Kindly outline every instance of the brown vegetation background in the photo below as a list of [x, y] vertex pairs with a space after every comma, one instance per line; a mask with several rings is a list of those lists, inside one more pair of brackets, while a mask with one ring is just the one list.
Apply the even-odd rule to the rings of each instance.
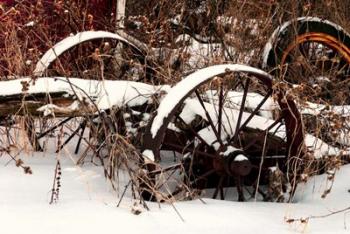
[[[301, 16], [317, 16], [337, 23], [349, 30], [350, 8], [350, 2], [346, 0], [294, 0], [290, 1], [276, 0], [180, 0], [175, 1], [159, 0], [128, 0], [126, 10], [126, 30], [148, 45], [155, 47], [174, 47], [173, 40], [177, 35], [181, 34], [181, 30], [174, 31], [167, 22], [177, 15], [182, 15], [182, 24], [188, 27], [197, 34], [204, 35], [212, 33], [213, 29], [225, 40], [224, 33], [230, 33], [234, 34], [234, 39], [226, 42], [242, 51], [253, 48], [262, 49], [268, 38], [276, 27], [283, 22]], [[11, 4], [5, 3], [10, 1], [2, 1], [0, 11], [0, 75], [1, 79], [7, 79], [13, 76], [31, 75], [35, 64], [43, 53], [58, 41], [71, 34], [86, 30], [100, 30], [115, 31], [115, 10], [116, 0], [94, 0], [60, 1], [56, 0], [42, 1], [35, 1], [26, 0], [22, 1], [15, 1]], [[238, 27], [230, 27], [220, 28], [216, 23], [216, 18], [220, 15], [230, 16], [237, 18], [238, 22], [244, 22]], [[251, 36], [248, 32], [251, 25], [245, 22], [251, 19], [259, 20], [259, 35]], [[139, 29], [132, 23], [136, 20], [141, 21], [142, 25]], [[256, 61], [252, 65], [259, 65], [259, 59], [257, 54]], [[198, 13], [198, 9], [204, 5], [204, 11]], [[29, 24], [34, 21], [34, 25]]]

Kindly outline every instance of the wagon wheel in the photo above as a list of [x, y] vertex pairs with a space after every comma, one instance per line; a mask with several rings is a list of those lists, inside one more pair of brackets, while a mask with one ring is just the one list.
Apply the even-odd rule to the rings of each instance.
[[[237, 186], [238, 200], [244, 200], [243, 186], [252, 186], [259, 190], [259, 185], [267, 183], [268, 168], [277, 165], [285, 172], [297, 172], [293, 170], [287, 170], [288, 166], [295, 164], [300, 157], [303, 140], [302, 129], [298, 112], [293, 102], [284, 98], [281, 93], [274, 93], [272, 87], [272, 79], [266, 72], [246, 66], [236, 65], [218, 65], [205, 68], [190, 75], [173, 87], [161, 103], [154, 119], [144, 139], [145, 145], [143, 153], [145, 166], [148, 170], [149, 178], [141, 183], [144, 188], [143, 195], [144, 199], [153, 199], [160, 195], [162, 199], [176, 197], [180, 199], [194, 191], [213, 188], [212, 198], [216, 198], [220, 194], [220, 199], [225, 199], [228, 187]], [[277, 97], [279, 105], [275, 106], [271, 96]]]
[[[42, 75], [53, 76], [78, 77], [86, 79], [117, 80], [133, 80], [140, 81], [151, 80], [152, 72], [146, 60], [145, 52], [121, 36], [113, 33], [100, 31], [88, 31], [79, 33], [74, 36], [68, 37], [59, 42], [44, 54], [37, 64], [34, 73], [37, 76], [44, 76]], [[79, 135], [78, 144], [75, 151], [77, 153], [79, 149], [80, 142], [88, 121], [90, 126], [94, 123], [84, 117], [81, 122], [68, 138], [69, 140], [62, 145], [59, 149], [66, 144], [72, 139], [74, 135]], [[50, 128], [46, 128], [35, 136], [32, 130], [28, 129], [32, 144], [38, 146], [38, 139], [43, 137], [50, 132]], [[56, 123], [52, 124], [52, 130], [56, 129], [56, 125], [66, 124], [68, 119], [63, 119]]]
[[350, 87], [350, 66], [350, 37], [344, 29], [337, 25], [328, 21], [312, 17], [300, 18], [295, 21], [287, 22], [276, 30], [265, 48], [263, 66], [270, 69], [277, 69], [272, 72], [286, 81], [296, 85], [303, 85], [298, 91], [303, 98], [307, 101], [315, 103], [326, 103], [332, 105], [342, 105], [350, 103], [350, 99], [348, 94]]
[[117, 34], [101, 31], [86, 31], [66, 38], [59, 42], [44, 54], [37, 64], [34, 73], [37, 76], [43, 76], [44, 74], [50, 76], [60, 76], [77, 77], [89, 79], [133, 80], [136, 81], [141, 81], [149, 77], [150, 68], [146, 64], [146, 56], [147, 51], [136, 46], [124, 38]]
[[[320, 144], [327, 144], [334, 147], [340, 148], [349, 146], [349, 136], [348, 118], [343, 116], [348, 112], [347, 107], [350, 103], [350, 98], [348, 94], [350, 89], [350, 36], [343, 28], [331, 22], [312, 17], [300, 18], [295, 21], [287, 22], [276, 30], [265, 48], [263, 66], [267, 68], [272, 69], [272, 73], [290, 83], [293, 88], [293, 93], [303, 116], [307, 132], [319, 138]], [[322, 155], [332, 155], [335, 153], [330, 151]]]

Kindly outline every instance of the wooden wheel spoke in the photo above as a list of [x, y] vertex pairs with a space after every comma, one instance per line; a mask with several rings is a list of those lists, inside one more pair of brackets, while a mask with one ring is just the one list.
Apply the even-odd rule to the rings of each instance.
[[166, 142], [168, 143], [164, 143], [165, 146], [168, 146], [173, 148], [179, 152], [185, 153], [187, 152], [200, 155], [207, 157], [214, 158], [216, 158], [216, 156], [212, 154], [201, 151], [194, 148], [188, 147], [184, 147], [176, 144], [170, 143]]
[[218, 113], [219, 111], [218, 116], [218, 134], [220, 137], [221, 139], [222, 125], [222, 115], [224, 107], [224, 102], [223, 98], [224, 100], [223, 86], [223, 82], [220, 82], [219, 91], [219, 100]]
[[282, 119], [283, 121], [283, 116], [279, 116], [277, 119], [264, 130], [261, 132], [268, 132], [274, 128], [279, 122], [280, 124], [276, 129], [274, 132], [274, 135], [277, 131], [283, 124]]
[[173, 170], [175, 171], [177, 169], [181, 168], [182, 164], [183, 163], [179, 163], [172, 165], [165, 168], [164, 168], [157, 170], [156, 170], [149, 172], [149, 175], [155, 175], [159, 174]]
[[230, 142], [235, 142], [237, 139], [239, 132], [240, 127], [243, 114], [245, 106], [246, 99], [248, 92], [249, 85], [250, 83], [250, 79], [248, 78], [244, 87], [244, 91], [240, 108], [236, 126], [233, 138], [232, 139]]
[[[278, 131], [283, 125], [282, 121], [271, 134], [270, 132], [270, 136], [275, 136]], [[269, 131], [273, 128], [269, 128], [267, 130]]]
[[37, 139], [40, 139], [45, 136], [49, 133], [53, 131], [70, 120], [74, 118], [73, 117], [69, 117], [65, 119], [49, 129], [44, 132], [39, 134], [37, 137]]
[[192, 186], [199, 181], [206, 178], [207, 177], [215, 173], [215, 169], [211, 169], [213, 170], [210, 170], [196, 178], [195, 179], [195, 180], [191, 182], [191, 184]]
[[223, 184], [226, 177], [225, 176], [221, 176], [219, 180], [218, 185], [216, 188], [212, 197], [214, 199], [216, 199], [217, 196], [220, 191], [221, 199], [222, 200], [224, 199], [223, 188]]
[[234, 143], [234, 139], [235, 141], [237, 137], [236, 135], [238, 135], [240, 131], [242, 131], [252, 119], [259, 111], [261, 108], [265, 103], [271, 95], [273, 91], [274, 90], [270, 89], [267, 94], [263, 99], [256, 107], [251, 113], [249, 116], [245, 121], [236, 131], [234, 135], [229, 141], [229, 142]]
[[280, 124], [272, 134], [270, 134], [270, 136], [274, 136], [277, 132], [280, 127], [283, 126], [283, 123], [281, 122], [282, 118], [283, 117], [279, 117], [269, 126], [264, 130], [258, 133], [258, 136], [255, 137], [253, 141], [249, 142], [248, 144], [244, 146], [244, 151], [245, 151], [251, 148], [258, 140], [259, 138], [264, 136], [266, 132], [268, 132], [279, 123], [280, 123]]
[[208, 145], [206, 141], [198, 134], [198, 132], [193, 129], [191, 125], [188, 125], [178, 114], [175, 118], [179, 120], [180, 120], [181, 123], [186, 125], [191, 132], [193, 134], [203, 143], [207, 145]]
[[200, 104], [202, 107], [205, 113], [207, 119], [217, 139], [221, 146], [223, 146], [223, 143], [220, 135], [219, 135], [214, 123], [209, 113], [206, 108], [204, 103], [200, 95], [196, 89], [195, 93], [197, 97], [198, 101], [199, 99]]

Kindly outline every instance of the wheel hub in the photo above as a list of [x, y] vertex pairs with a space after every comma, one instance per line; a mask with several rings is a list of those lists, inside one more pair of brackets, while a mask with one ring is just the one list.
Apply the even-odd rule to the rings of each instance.
[[251, 163], [248, 158], [249, 157], [246, 157], [243, 151], [232, 146], [229, 146], [224, 150], [219, 151], [218, 156], [217, 154], [217, 159], [213, 160], [213, 167], [216, 171], [218, 174], [222, 174], [230, 176], [244, 176], [248, 175], [251, 171], [252, 167]]

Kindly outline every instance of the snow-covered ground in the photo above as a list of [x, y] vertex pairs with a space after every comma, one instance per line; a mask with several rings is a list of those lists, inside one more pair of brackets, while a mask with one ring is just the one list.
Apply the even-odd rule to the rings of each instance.
[[[289, 223], [285, 220], [327, 215], [350, 206], [350, 186], [346, 176], [350, 174], [350, 165], [342, 167], [337, 173], [332, 191], [325, 200], [320, 197], [327, 188], [327, 181], [326, 176], [320, 176], [310, 179], [308, 184], [299, 186], [296, 196], [296, 202], [291, 204], [259, 202], [238, 202], [207, 199], [166, 204], [148, 203], [149, 211], [139, 206], [142, 210], [141, 214], [136, 215], [131, 212], [135, 202], [128, 193], [117, 208], [123, 188], [129, 179], [120, 177], [119, 191], [113, 191], [109, 182], [104, 178], [102, 168], [87, 162], [82, 166], [74, 166], [78, 156], [73, 154], [75, 146], [73, 142], [58, 155], [53, 153], [56, 149], [50, 145], [45, 153], [36, 153], [28, 155], [24, 153], [19, 154], [25, 164], [31, 167], [33, 175], [25, 175], [6, 154], [0, 157], [0, 233], [35, 233], [39, 234], [64, 233], [91, 233], [114, 232], [141, 233], [224, 233], [267, 233], [271, 234], [288, 233], [350, 233], [350, 219], [347, 215], [346, 211], [322, 218], [313, 218], [304, 223], [298, 221]], [[49, 204], [56, 162], [56, 156], [60, 158], [62, 165], [62, 174], [59, 201], [53, 205]], [[19, 80], [10, 82], [17, 85], [15, 89], [6, 89], [6, 93], [15, 90], [21, 90]], [[163, 120], [169, 111], [165, 108], [160, 107], [159, 112]], [[153, 87], [142, 84], [147, 93], [152, 93]], [[232, 70], [246, 68], [238, 65], [231, 65]], [[182, 85], [193, 81], [185, 80], [180, 83], [180, 90], [184, 90]], [[46, 81], [44, 77], [37, 81], [37, 85]], [[66, 87], [56, 85], [49, 86], [55, 89]], [[217, 65], [224, 71], [227, 66]], [[17, 139], [24, 138], [19, 133]], [[35, 88], [31, 87], [30, 91], [34, 92]]]
[[[182, 220], [171, 204], [148, 203], [150, 211], [143, 210], [141, 214], [135, 215], [131, 212], [134, 202], [129, 195], [123, 198], [121, 205], [117, 207], [119, 199], [118, 193], [112, 190], [110, 184], [104, 178], [101, 168], [88, 163], [81, 167], [75, 166], [70, 154], [61, 152], [62, 170], [62, 185], [59, 201], [53, 205], [49, 204], [51, 187], [56, 163], [56, 154], [44, 153], [37, 153], [33, 156], [21, 155], [25, 163], [32, 168], [33, 174], [29, 175], [24, 174], [22, 169], [16, 167], [13, 161], [9, 161], [9, 157], [5, 156], [0, 157], [0, 227], [1, 233], [34, 233], [38, 234], [65, 233], [167, 233], [248, 233], [350, 233], [350, 216], [343, 212], [323, 218], [310, 219], [306, 225], [296, 222], [288, 224], [285, 219], [292, 218], [304, 218], [311, 215], [324, 215], [350, 206], [350, 184], [348, 178], [350, 174], [350, 165], [342, 167], [337, 173], [332, 192], [324, 199], [320, 198], [326, 186], [325, 176], [318, 176], [309, 180], [308, 184], [300, 186], [297, 195], [297, 202], [292, 204], [271, 203], [263, 202], [240, 202], [224, 201], [208, 199], [173, 203]], [[123, 188], [123, 178], [121, 178], [119, 195]]]

